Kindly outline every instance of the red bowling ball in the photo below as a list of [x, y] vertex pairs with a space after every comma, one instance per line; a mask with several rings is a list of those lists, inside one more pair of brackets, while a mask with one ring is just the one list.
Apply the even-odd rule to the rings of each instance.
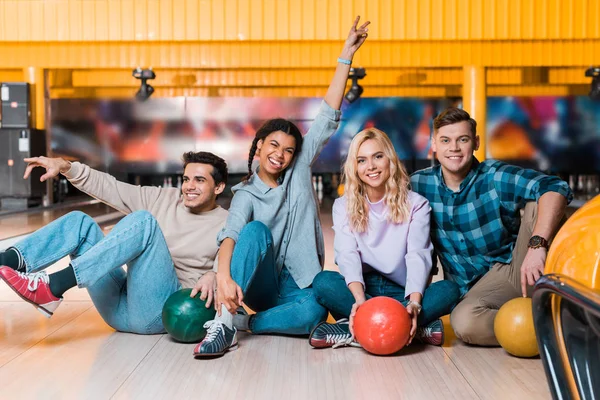
[[405, 307], [397, 300], [387, 297], [375, 297], [368, 300], [359, 307], [354, 318], [354, 331], [356, 339], [366, 351], [378, 355], [387, 355], [396, 353], [405, 346], [409, 339], [411, 324], [411, 319]]

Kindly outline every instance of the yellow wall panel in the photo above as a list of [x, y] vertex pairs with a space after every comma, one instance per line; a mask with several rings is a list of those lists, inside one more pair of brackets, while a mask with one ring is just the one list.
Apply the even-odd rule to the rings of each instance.
[[588, 3], [588, 9], [586, 17], [587, 23], [588, 32], [591, 37], [600, 37], [600, 25], [598, 22], [598, 15], [600, 15], [600, 1], [595, 0]]
[[484, 37], [484, 29], [483, 25], [484, 19], [484, 7], [482, 1], [472, 0], [468, 0], [466, 6], [461, 8], [461, 12], [467, 13], [471, 16], [469, 20], [465, 21], [465, 24], [469, 26], [469, 29], [466, 36], [461, 36], [460, 39], [476, 38], [480, 38]]
[[[212, 40], [225, 40], [225, 31], [224, 27], [227, 22], [226, 17], [226, 11], [224, 8], [224, 3], [221, 1], [216, 2], [212, 1], [211, 13], [212, 19]], [[233, 10], [229, 11], [233, 16], [232, 22], [236, 24], [236, 19]]]
[[[94, 1], [89, 1], [82, 4], [82, 11], [81, 15], [82, 23], [82, 41], [95, 41], [95, 16]], [[115, 18], [119, 18], [118, 14]]]
[[158, 0], [148, 0], [147, 5], [147, 40], [151, 41], [159, 39], [160, 35], [160, 22], [161, 24], [160, 15], [160, 9]]
[[406, 0], [393, 0], [391, 11], [393, 23], [392, 28], [392, 37], [389, 39], [400, 38], [404, 38], [406, 34], [406, 22], [404, 18], [406, 6]]
[[133, 4], [133, 7], [127, 11], [127, 15], [133, 14], [133, 18], [129, 17], [123, 19], [123, 24], [125, 25], [129, 22], [134, 21], [134, 39], [142, 41], [148, 40], [148, 0], [134, 0], [133, 2], [124, 4]]
[[[290, 14], [290, 10], [289, 1], [285, 0], [279, 0], [277, 3], [276, 14], [275, 18], [277, 22], [275, 25], [276, 31], [276, 37], [281, 38], [289, 38], [290, 34], [289, 29], [289, 24], [285, 23], [281, 23], [281, 21], [287, 21]], [[250, 14], [246, 11], [242, 13], [242, 9], [240, 4], [240, 6], [238, 15], [240, 16], [240, 25], [245, 26], [248, 22], [246, 18], [242, 18], [242, 17]], [[336, 25], [334, 20], [328, 27], [329, 30], [333, 29], [331, 25]], [[240, 33], [244, 34], [241, 30]]]
[[[154, 2], [157, 3], [158, 11], [158, 25], [159, 27], [156, 38], [158, 40], [173, 40], [173, 29], [174, 17], [173, 4], [172, 0], [168, 0], [158, 1], [158, 0]], [[151, 9], [155, 9], [154, 5]]]
[[[27, 30], [19, 29], [18, 34], [19, 40], [23, 41], [27, 41], [32, 40], [32, 36], [36, 37], [35, 36], [37, 28], [38, 27], [32, 26], [31, 19], [32, 10], [31, 3], [25, 2], [17, 9], [17, 13], [14, 17], [19, 27], [24, 26], [29, 26], [33, 29]], [[39, 38], [39, 33], [37, 34], [38, 38]]]
[[[65, 1], [64, 3], [61, 3], [60, 7], [57, 8], [56, 13], [55, 19], [56, 23], [56, 40], [63, 41], [67, 40], [71, 37], [70, 34], [70, 26], [69, 7], [69, 3]], [[42, 9], [36, 9], [34, 12], [35, 14], [44, 12]], [[38, 18], [32, 15], [32, 20], [37, 20]]]
[[249, 40], [261, 40], [263, 33], [263, 24], [264, 22], [262, 18], [262, 2], [258, 2], [252, 1], [249, 14], [250, 22], [250, 33]]
[[[393, 13], [389, 11], [393, 10], [395, 0], [379, 0], [378, 4], [379, 4], [377, 23], [376, 23], [378, 31], [378, 36], [380, 40], [390, 40], [393, 36], [393, 26], [395, 22], [393, 18]], [[368, 17], [373, 18], [369, 16], [364, 16], [364, 18]], [[334, 13], [331, 15], [335, 15], [338, 13]], [[331, 35], [330, 35], [330, 37], [336, 37]]]
[[[100, 40], [105, 41], [109, 39], [109, 27], [110, 21], [108, 5], [108, 0], [96, 0], [95, 9], [95, 13], [94, 17], [96, 26], [95, 27], [96, 40]], [[147, 32], [150, 33], [150, 30]]]
[[16, 18], [18, 11], [18, 4], [14, 1], [8, 1], [4, 3], [0, 3], [0, 7], [4, 8], [4, 18], [0, 28], [4, 30], [4, 40], [9, 41], [15, 41], [19, 40], [19, 35], [18, 22]]
[[[302, 7], [301, 12], [301, 39], [306, 40], [312, 40], [316, 39], [316, 33], [317, 25], [315, 20], [316, 6], [316, 0], [304, 0], [300, 2]], [[290, 19], [290, 23], [297, 23], [298, 21], [294, 21], [291, 17]]]
[[56, 1], [43, 2], [43, 4], [23, 1], [19, 2], [19, 6], [24, 7], [28, 2], [33, 8], [43, 10], [41, 13], [36, 11], [32, 16], [29, 25], [21, 25], [22, 30], [27, 29], [35, 33], [38, 38], [36, 40], [48, 41], [59, 40], [66, 40], [70, 39], [68, 25], [64, 26], [59, 26], [59, 22], [62, 22], [64, 13], [68, 10], [68, 2], [65, 0], [58, 0]]
[[[183, 24], [185, 28], [185, 38], [190, 38], [194, 37], [197, 38], [202, 37], [203, 40], [208, 40], [212, 39], [212, 31], [214, 23], [215, 25], [219, 21], [214, 20], [211, 11], [211, 7], [204, 7], [200, 11], [199, 3], [195, 0], [183, 0], [185, 1], [180, 1], [178, 5], [183, 5], [185, 18], [178, 22]], [[201, 36], [200, 33], [200, 29], [201, 25], [203, 31]]]
[[[422, 22], [419, 17], [419, 10], [420, 2], [410, 0], [406, 0], [404, 10], [404, 14], [399, 17], [404, 20], [405, 32], [405, 36], [402, 38], [405, 39], [414, 40], [419, 38], [419, 26]], [[418, 25], [415, 21], [419, 21]]]
[[[66, 30], [66, 37], [62, 37], [58, 40], [67, 40], [78, 41], [82, 40], [83, 34], [83, 25], [81, 16], [82, 14], [82, 3], [70, 0], [60, 14], [65, 17], [64, 25], [61, 29]], [[115, 9], [114, 15], [112, 12], [112, 8], [108, 11], [111, 12], [113, 24], [119, 26], [119, 18], [115, 17], [121, 12]], [[121, 37], [120, 34], [114, 36], [111, 40], [117, 40]]]
[[5, 7], [0, 6], [0, 41], [8, 40], [5, 37], [5, 30], [3, 27], [5, 23]]
[[250, 12], [250, 0], [223, 0], [224, 8], [224, 39], [228, 41], [247, 40], [249, 36], [250, 28], [248, 16]]
[[596, 19], [599, 14], [599, 0], [349, 0], [163, 0], [5, 0], [0, 3], [0, 15], [4, 23], [0, 24], [0, 40], [35, 41], [59, 40], [64, 41], [88, 40], [93, 41], [116, 40], [122, 41], [137, 40], [239, 40], [240, 33], [249, 32], [251, 40], [342, 40], [345, 36], [348, 24], [357, 13], [373, 21], [372, 39], [385, 40], [490, 40], [551, 39], [581, 39], [600, 38], [600, 29]]
[[[278, 0], [263, 0], [262, 16], [263, 30], [262, 40], [274, 40], [278, 39], [276, 26], [280, 24], [280, 22], [276, 20], [277, 10], [278, 4]], [[324, 34], [326, 31], [324, 28], [323, 30]], [[324, 39], [325, 37], [320, 38]], [[322, 25], [323, 27], [326, 25]]]
[[[185, 0], [178, 0], [177, 5], [173, 5], [171, 9], [173, 17], [172, 24], [173, 31], [172, 35], [172, 40], [181, 41], [186, 39], [186, 7], [180, 4]], [[200, 8], [201, 12], [210, 14], [210, 6], [203, 2]]]

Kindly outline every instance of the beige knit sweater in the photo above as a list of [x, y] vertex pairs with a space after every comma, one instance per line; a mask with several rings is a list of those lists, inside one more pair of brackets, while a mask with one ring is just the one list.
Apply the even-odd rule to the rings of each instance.
[[180, 191], [176, 188], [142, 187], [120, 182], [110, 175], [93, 169], [84, 164], [73, 162], [69, 171], [63, 174], [76, 188], [93, 197], [126, 214], [140, 210], [147, 210], [155, 217], [166, 240], [176, 271], [179, 280], [184, 288], [193, 287], [199, 278], [206, 272], [216, 267], [215, 260], [218, 249], [216, 237], [225, 224], [228, 212], [219, 206], [213, 210], [200, 214], [193, 214], [184, 205]]

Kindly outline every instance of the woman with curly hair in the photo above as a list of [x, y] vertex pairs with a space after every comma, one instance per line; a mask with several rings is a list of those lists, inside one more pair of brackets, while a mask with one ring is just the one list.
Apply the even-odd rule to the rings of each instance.
[[[218, 316], [205, 324], [207, 336], [194, 350], [195, 357], [218, 357], [237, 347], [237, 330], [259, 334], [308, 335], [317, 324], [326, 319], [327, 311], [316, 301], [311, 287], [313, 279], [322, 269], [324, 258], [324, 247], [317, 203], [312, 185], [312, 165], [329, 139], [337, 129], [341, 114], [340, 110], [353, 56], [366, 39], [368, 22], [359, 27], [357, 17], [342, 49], [333, 78], [313, 124], [304, 138], [293, 123], [284, 119], [269, 120], [257, 131], [250, 150], [248, 161], [249, 172], [243, 182], [233, 188], [234, 193], [226, 225], [217, 238], [219, 244], [216, 301]], [[242, 301], [257, 313], [249, 316], [242, 310]], [[254, 172], [251, 167], [256, 156], [259, 160], [258, 168]]]

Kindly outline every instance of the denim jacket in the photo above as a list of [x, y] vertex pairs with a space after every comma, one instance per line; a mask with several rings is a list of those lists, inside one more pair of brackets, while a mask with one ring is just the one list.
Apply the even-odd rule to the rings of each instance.
[[250, 221], [260, 221], [270, 229], [273, 237], [273, 247], [277, 266], [280, 271], [284, 264], [300, 288], [311, 286], [314, 276], [321, 271], [324, 263], [324, 246], [317, 199], [313, 188], [311, 167], [326, 143], [338, 128], [341, 111], [332, 109], [324, 100], [314, 121], [304, 139], [301, 151], [280, 179], [280, 185], [273, 189], [260, 180], [256, 171], [246, 183], [241, 183], [231, 188], [234, 194], [226, 224], [217, 237], [218, 246], [226, 238], [230, 238], [237, 242], [240, 231]]

